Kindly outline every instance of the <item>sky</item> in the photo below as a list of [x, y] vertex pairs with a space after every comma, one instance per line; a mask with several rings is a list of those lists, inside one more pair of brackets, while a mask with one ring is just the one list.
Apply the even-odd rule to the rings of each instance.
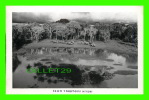
[[97, 22], [104, 21], [109, 22], [107, 21], [122, 22], [120, 21], [125, 22], [137, 22], [137, 14], [133, 12], [13, 12], [12, 15], [12, 21], [16, 23], [17, 22], [28, 22], [32, 21], [41, 22], [49, 22], [47, 21], [51, 22], [56, 21], [61, 19], [78, 20], [86, 21], [86, 22], [90, 21]]

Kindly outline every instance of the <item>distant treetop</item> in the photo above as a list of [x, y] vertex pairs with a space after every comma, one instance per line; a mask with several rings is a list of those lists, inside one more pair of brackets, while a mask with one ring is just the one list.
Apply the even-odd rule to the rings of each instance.
[[67, 19], [61, 19], [55, 22], [57, 23], [61, 23], [65, 24], [71, 22]]

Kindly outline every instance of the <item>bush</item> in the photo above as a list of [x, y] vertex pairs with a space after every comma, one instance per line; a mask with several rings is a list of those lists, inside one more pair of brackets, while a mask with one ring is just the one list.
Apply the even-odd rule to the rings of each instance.
[[127, 28], [122, 35], [122, 40], [125, 42], [137, 43], [137, 28], [134, 26], [130, 26], [132, 25], [128, 26]]
[[12, 31], [13, 43], [13, 50], [15, 50], [19, 49], [25, 44], [26, 44], [27, 41], [25, 39], [25, 34], [23, 34], [23, 27], [19, 25], [15, 25], [12, 27]]

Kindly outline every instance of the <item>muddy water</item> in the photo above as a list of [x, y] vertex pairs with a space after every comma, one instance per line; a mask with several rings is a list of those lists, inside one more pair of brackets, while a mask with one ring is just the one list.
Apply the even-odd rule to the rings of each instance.
[[[137, 59], [137, 55], [132, 55], [115, 53], [107, 50], [98, 49], [90, 48], [75, 48], [53, 47], [51, 48], [46, 48], [26, 49], [25, 51], [18, 53], [16, 57], [15, 55], [13, 58], [13, 87], [16, 88], [137, 88], [138, 86], [138, 72]], [[49, 72], [49, 68], [53, 70], [53, 72]]]

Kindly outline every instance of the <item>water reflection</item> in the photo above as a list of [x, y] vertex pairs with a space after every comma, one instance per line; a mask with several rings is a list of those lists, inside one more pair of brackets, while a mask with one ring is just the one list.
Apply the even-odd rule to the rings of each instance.
[[18, 58], [17, 54], [13, 54], [13, 73], [17, 68], [20, 63], [21, 63]]
[[[104, 79], [104, 78], [108, 76], [107, 74], [106, 75], [103, 69], [107, 67], [106, 66], [102, 66], [102, 68], [94, 67], [90, 66], [84, 67], [86, 66], [78, 66], [71, 64], [63, 64], [63, 63], [58, 65], [52, 64], [48, 66], [41, 64], [43, 63], [37, 62], [39, 63], [34, 63], [33, 69], [34, 67], [35, 69], [35, 67], [39, 69], [40, 70], [45, 69], [43, 70], [48, 70], [48, 68], [58, 68], [56, 69], [64, 68], [69, 69], [67, 68], [71, 69], [71, 72], [69, 73], [35, 73], [37, 74], [32, 77], [39, 82], [46, 82], [50, 84], [53, 83], [53, 84], [57, 84], [59, 82], [65, 82], [66, 84], [70, 84], [73, 88], [76, 85], [80, 85], [89, 84], [91, 85], [96, 84], [100, 84]], [[25, 68], [29, 69], [32, 67], [29, 65]], [[36, 86], [38, 86], [37, 83]], [[110, 77], [110, 72], [109, 75]], [[109, 72], [105, 72], [107, 73]]]
[[[26, 49], [25, 57], [19, 54], [16, 56], [15, 60], [19, 59], [21, 63], [17, 64], [16, 70], [14, 70], [13, 79], [13, 87], [16, 88], [69, 88], [96, 88], [117, 87], [112, 85], [117, 84], [124, 84], [122, 85], [118, 85], [116, 86], [121, 86], [121, 88], [129, 86], [133, 86], [127, 84], [127, 80], [123, 83], [119, 82], [120, 79], [116, 77], [120, 75], [121, 75], [124, 80], [128, 78], [125, 77], [132, 76], [137, 76], [137, 68], [133, 66], [137, 66], [137, 57], [135, 56], [123, 54], [119, 54], [105, 50], [93, 48], [72, 48], [66, 47], [68, 48], [60, 47], [53, 47], [49, 48], [41, 47], [43, 48]], [[26, 70], [30, 70], [32, 68], [38, 69], [40, 70], [44, 69], [46, 71], [50, 68], [69, 68], [72, 70], [71, 73], [27, 73]], [[137, 88], [137, 77], [132, 77], [131, 83], [135, 84], [134, 85], [133, 87]]]
[[[76, 54], [80, 54], [91, 55], [92, 56], [96, 54], [99, 54], [99, 52], [95, 50], [98, 50], [94, 48], [74, 48], [66, 47], [68, 48], [64, 47], [54, 47], [48, 48], [42, 47], [42, 48], [28, 49], [28, 53], [32, 54], [30, 55], [36, 54], [40, 55], [44, 54], [57, 53], [61, 53]], [[103, 53], [102, 51], [101, 55]]]

